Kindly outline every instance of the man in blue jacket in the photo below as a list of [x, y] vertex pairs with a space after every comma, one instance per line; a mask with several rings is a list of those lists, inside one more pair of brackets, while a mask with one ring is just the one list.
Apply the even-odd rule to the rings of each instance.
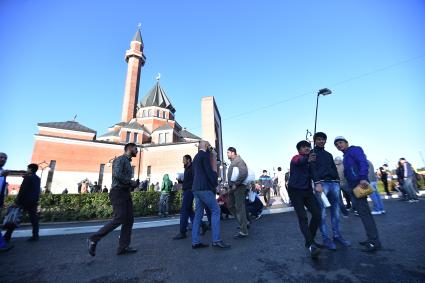
[[[321, 221], [320, 209], [312, 189], [312, 181], [310, 167], [310, 163], [315, 161], [315, 156], [310, 154], [311, 144], [305, 140], [297, 143], [296, 147], [299, 153], [293, 157], [290, 163], [290, 175], [288, 183], [288, 193], [292, 204], [298, 218], [300, 229], [305, 239], [305, 246], [309, 251], [312, 258], [317, 258], [320, 252], [319, 246], [315, 242], [314, 240], [316, 233]], [[308, 217], [304, 206], [308, 209], [312, 216], [309, 224]], [[321, 188], [316, 188], [317, 190], [321, 190]]]
[[326, 208], [321, 200], [320, 193], [315, 193], [321, 206], [321, 216], [322, 216], [320, 228], [323, 239], [323, 245], [330, 250], [336, 250], [335, 242], [345, 247], [351, 246], [351, 243], [343, 238], [340, 231], [340, 194], [339, 176], [332, 154], [325, 150], [325, 146], [327, 138], [326, 134], [322, 132], [317, 132], [313, 137], [314, 143], [315, 145], [314, 152], [316, 156], [316, 161], [312, 163], [312, 174], [314, 183], [316, 188], [321, 188], [323, 194], [325, 194], [331, 204], [330, 208], [333, 237], [333, 242], [329, 236], [326, 218]]
[[352, 197], [355, 201], [356, 208], [362, 221], [364, 227], [367, 235], [367, 240], [358, 243], [365, 248], [361, 251], [369, 252], [373, 252], [381, 248], [381, 245], [376, 225], [367, 202], [367, 197], [363, 198], [356, 198], [353, 192], [354, 188], [359, 185], [363, 188], [367, 188], [369, 186], [368, 173], [368, 164], [366, 156], [361, 147], [355, 146], [349, 146], [348, 141], [342, 136], [335, 137], [334, 144], [337, 149], [344, 153], [343, 163], [344, 165], [344, 174], [347, 180], [349, 190]]
[[217, 173], [212, 168], [210, 159], [211, 147], [207, 141], [201, 141], [199, 144], [199, 150], [194, 158], [192, 166], [193, 166], [193, 177], [194, 175], [192, 189], [195, 199], [195, 212], [194, 221], [192, 227], [192, 248], [196, 249], [208, 247], [208, 245], [201, 243], [199, 231], [205, 207], [209, 208], [211, 212], [212, 240], [212, 247], [217, 248], [227, 249], [231, 247], [220, 239], [220, 209], [215, 197], [216, 193], [216, 188], [218, 184]]

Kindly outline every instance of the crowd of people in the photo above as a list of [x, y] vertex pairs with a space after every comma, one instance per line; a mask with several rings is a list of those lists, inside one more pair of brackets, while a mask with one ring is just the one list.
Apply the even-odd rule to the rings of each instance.
[[[123, 155], [114, 159], [112, 166], [112, 182], [109, 198], [113, 208], [113, 219], [87, 239], [88, 251], [90, 255], [95, 256], [97, 243], [117, 227], [121, 226], [117, 254], [136, 253], [137, 249], [130, 247], [132, 228], [134, 220], [131, 191], [159, 191], [158, 215], [166, 218], [169, 214], [169, 206], [172, 192], [181, 189], [182, 193], [179, 232], [173, 239], [177, 240], [186, 239], [191, 222], [191, 243], [193, 249], [205, 248], [210, 245], [201, 241], [201, 236], [211, 229], [212, 247], [219, 249], [229, 249], [231, 245], [221, 239], [220, 221], [231, 217], [236, 219], [238, 226], [233, 237], [236, 240], [248, 237], [250, 226], [254, 220], [261, 218], [263, 209], [272, 205], [273, 198], [281, 197], [283, 205], [294, 207], [305, 246], [313, 259], [318, 257], [322, 249], [336, 250], [337, 246], [348, 247], [353, 244], [344, 237], [340, 227], [340, 215], [347, 216], [350, 210], [359, 216], [366, 233], [366, 239], [359, 243], [365, 252], [374, 252], [381, 249], [381, 243], [373, 215], [386, 214], [377, 186], [378, 179], [382, 181], [386, 195], [391, 196], [394, 190], [398, 191], [403, 199], [411, 203], [418, 201], [418, 183], [415, 170], [404, 158], [400, 158], [396, 172], [397, 183], [393, 179], [386, 163], [376, 171], [360, 146], [350, 146], [346, 138], [339, 136], [334, 139], [334, 146], [343, 153], [343, 158], [339, 157], [334, 158], [325, 148], [327, 137], [325, 133], [319, 132], [313, 136], [313, 149], [310, 142], [304, 140], [297, 143], [296, 148], [299, 153], [291, 159], [289, 171], [284, 174], [280, 166], [275, 177], [271, 178], [265, 169], [257, 181], [253, 177], [247, 165], [234, 147], [228, 147], [227, 156], [231, 162], [227, 172], [227, 183], [220, 182], [211, 161], [211, 145], [204, 140], [199, 143], [198, 152], [193, 158], [189, 155], [183, 156], [184, 173], [174, 184], [168, 174], [163, 175], [162, 183], [149, 184], [148, 180], [141, 182], [133, 180], [132, 158], [137, 156], [138, 152], [137, 146], [133, 143], [125, 145]], [[33, 234], [29, 241], [39, 240], [37, 210], [40, 192], [40, 178], [36, 175], [38, 164], [29, 164], [20, 189], [13, 207], [18, 207], [28, 214], [33, 228]], [[109, 192], [106, 187], [102, 190], [98, 183], [91, 184], [87, 178], [78, 183], [78, 193], [92, 193]], [[3, 205], [7, 171], [2, 168], [7, 160], [7, 155], [0, 152], [0, 205]], [[0, 251], [5, 251], [11, 248], [9, 242], [15, 227], [6, 227], [6, 233], [0, 237]], [[317, 229], [321, 233], [322, 243], [315, 242]], [[372, 211], [367, 202], [367, 194], [372, 199]], [[327, 224], [327, 213], [330, 213], [330, 229]], [[205, 213], [209, 221], [202, 221]], [[367, 193], [358, 195], [359, 190]], [[66, 188], [62, 194], [69, 193]], [[307, 211], [311, 214], [309, 221]]]

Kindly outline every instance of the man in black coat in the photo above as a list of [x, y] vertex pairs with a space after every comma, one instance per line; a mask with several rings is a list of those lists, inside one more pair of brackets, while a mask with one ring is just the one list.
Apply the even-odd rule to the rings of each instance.
[[[27, 240], [29, 241], [38, 241], [39, 237], [39, 222], [37, 212], [38, 203], [41, 189], [40, 188], [40, 178], [35, 174], [38, 170], [38, 165], [33, 163], [28, 165], [27, 170], [27, 174], [23, 177], [23, 181], [22, 183], [14, 205], [20, 208], [25, 211], [29, 214], [30, 221], [32, 225], [32, 237]], [[16, 227], [8, 227], [7, 231], [4, 236], [5, 241], [10, 241], [13, 232]]]

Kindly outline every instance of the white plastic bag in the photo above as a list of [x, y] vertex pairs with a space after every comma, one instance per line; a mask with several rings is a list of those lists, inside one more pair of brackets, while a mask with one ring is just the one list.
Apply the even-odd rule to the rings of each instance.
[[321, 200], [325, 208], [330, 207], [331, 205], [329, 201], [324, 192], [321, 192], [320, 194]]

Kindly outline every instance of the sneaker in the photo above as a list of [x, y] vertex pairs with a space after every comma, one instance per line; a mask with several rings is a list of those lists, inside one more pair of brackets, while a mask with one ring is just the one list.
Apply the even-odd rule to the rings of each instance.
[[359, 245], [364, 246], [365, 246], [370, 242], [367, 240], [363, 241], [361, 241], [360, 240]]
[[387, 211], [383, 210], [382, 209], [381, 214], [386, 214], [386, 212]]
[[380, 247], [378, 246], [379, 245], [373, 244], [369, 242], [370, 243], [367, 243], [361, 251], [364, 252], [369, 252], [369, 253], [377, 251]]
[[228, 249], [232, 246], [226, 243], [221, 240], [217, 242], [213, 242], [212, 245], [213, 248]]
[[381, 211], [377, 211], [373, 210], [371, 213], [373, 215], [379, 215], [383, 213]]
[[246, 238], [248, 235], [249, 234], [245, 234], [241, 232], [239, 232], [232, 237], [235, 239], [239, 239]]
[[174, 238], [173, 236], [173, 240], [178, 240], [187, 238], [187, 237], [186, 233], [181, 233], [177, 234]]
[[96, 248], [97, 243], [89, 239], [87, 239], [87, 244], [88, 252], [90, 255], [94, 257], [95, 256]]
[[347, 240], [346, 240], [341, 236], [337, 237], [336, 237], [332, 240], [334, 240], [334, 242], [338, 243], [343, 246], [345, 247], [349, 247], [351, 246], [351, 242]]
[[320, 255], [321, 250], [313, 244], [314, 245], [312, 245], [308, 248], [310, 255], [312, 259], [318, 259], [319, 253]]
[[336, 246], [334, 242], [332, 240], [328, 239], [324, 239], [323, 242], [323, 246], [328, 249], [331, 250], [336, 250]]

